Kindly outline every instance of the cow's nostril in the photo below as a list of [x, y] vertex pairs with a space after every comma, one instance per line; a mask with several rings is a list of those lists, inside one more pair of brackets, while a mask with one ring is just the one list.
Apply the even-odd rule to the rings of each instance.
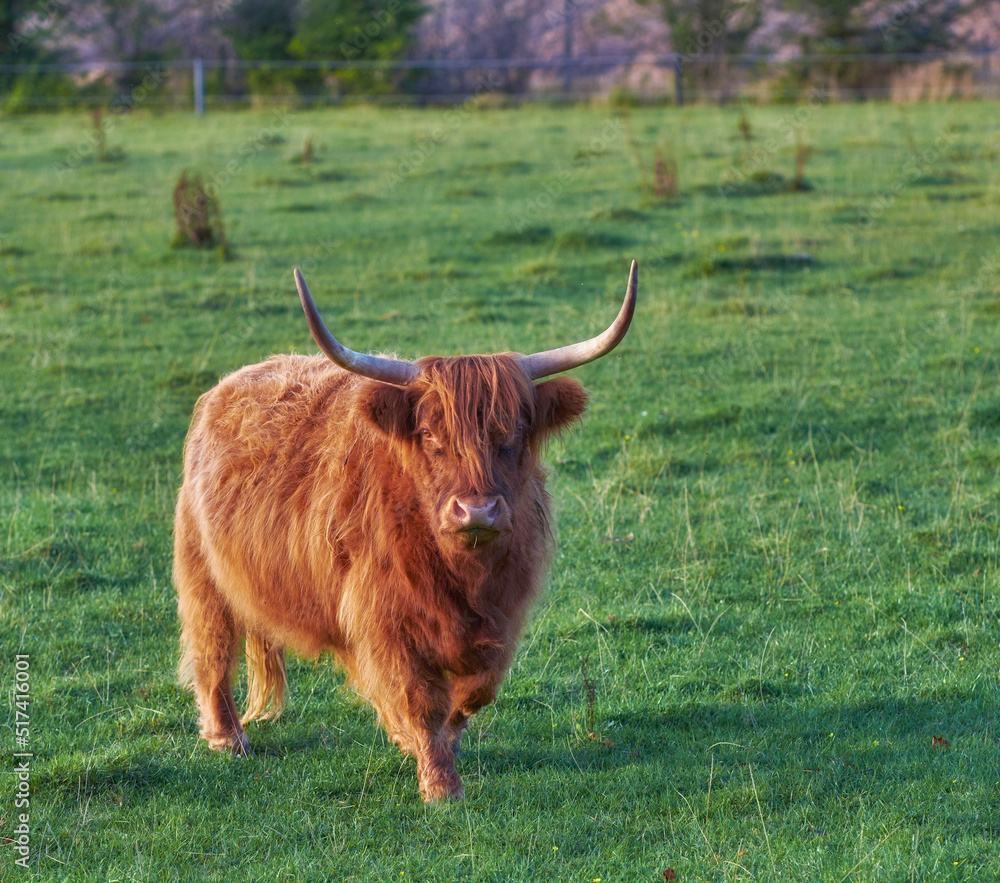
[[462, 527], [491, 527], [497, 519], [500, 513], [499, 496], [477, 497], [464, 499], [457, 497], [453, 498], [452, 505], [452, 511], [453, 515]]

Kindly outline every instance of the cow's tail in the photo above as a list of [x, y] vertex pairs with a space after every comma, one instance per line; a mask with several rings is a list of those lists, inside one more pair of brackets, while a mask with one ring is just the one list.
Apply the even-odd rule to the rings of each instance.
[[246, 710], [241, 720], [243, 724], [256, 719], [263, 720], [277, 718], [282, 713], [287, 682], [283, 648], [273, 644], [256, 633], [247, 633], [245, 643], [246, 647], [248, 692]]

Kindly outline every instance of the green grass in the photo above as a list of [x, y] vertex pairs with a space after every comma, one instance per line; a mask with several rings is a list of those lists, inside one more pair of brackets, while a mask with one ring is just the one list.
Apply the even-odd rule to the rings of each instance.
[[[85, 115], [5, 119], [0, 138], [0, 664], [9, 697], [16, 652], [30, 653], [31, 867], [23, 872], [3, 846], [2, 880], [661, 880], [669, 867], [679, 880], [982, 880], [1000, 878], [999, 625], [1000, 367], [1000, 115], [992, 104], [896, 108], [884, 105], [749, 108], [754, 142], [739, 139], [738, 109], [633, 110], [632, 146], [609, 108], [258, 113], [119, 118], [107, 138], [115, 163], [74, 155], [90, 124]], [[193, 699], [176, 685], [177, 625], [170, 575], [171, 522], [184, 436], [194, 399], [221, 375], [276, 351], [314, 351], [290, 275], [300, 265], [329, 325], [351, 347], [413, 355], [544, 348], [603, 329], [618, 309], [631, 257], [640, 260], [640, 314], [619, 351], [575, 372], [594, 396], [587, 419], [549, 450], [561, 537], [557, 563], [498, 701], [475, 719], [459, 766], [468, 794], [464, 803], [427, 809], [418, 798], [413, 765], [398, 754], [327, 662], [291, 662], [291, 705], [282, 720], [249, 729], [258, 756], [244, 763], [210, 753], [197, 738]], [[172, 248], [171, 190], [184, 168], [216, 182], [233, 258]], [[657, 143], [669, 144], [680, 173], [677, 195], [657, 202], [643, 176]], [[15, 779], [0, 778], [0, 836], [15, 836]], [[791, 193], [797, 134], [811, 145], [804, 192]], [[15, 707], [0, 713], [7, 770], [13, 766]], [[318, 162], [291, 162], [311, 134]]]

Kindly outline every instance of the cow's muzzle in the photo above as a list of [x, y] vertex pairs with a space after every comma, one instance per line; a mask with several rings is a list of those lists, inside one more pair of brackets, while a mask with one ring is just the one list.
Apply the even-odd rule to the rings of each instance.
[[501, 496], [471, 496], [465, 497], [453, 496], [446, 507], [446, 518], [450, 530], [461, 538], [469, 548], [474, 548], [486, 545], [510, 529], [509, 509]]

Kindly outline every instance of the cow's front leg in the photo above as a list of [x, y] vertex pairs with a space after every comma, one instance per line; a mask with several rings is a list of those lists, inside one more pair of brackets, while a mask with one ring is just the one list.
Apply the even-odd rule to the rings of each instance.
[[415, 649], [409, 636], [389, 633], [381, 636], [340, 656], [352, 681], [376, 709], [391, 741], [405, 753], [415, 757], [421, 797], [428, 802], [464, 797], [464, 792], [455, 765], [455, 757], [447, 724], [450, 712], [451, 694], [449, 681], [435, 660], [426, 658]]
[[422, 798], [427, 802], [437, 802], [452, 798], [463, 798], [464, 791], [456, 769], [451, 733], [447, 725], [450, 705], [449, 685], [443, 673], [433, 671], [423, 666], [413, 666], [403, 692], [406, 726], [410, 736], [410, 752], [416, 757], [418, 781]]
[[450, 684], [451, 688], [450, 708], [446, 728], [453, 753], [456, 759], [459, 755], [462, 734], [468, 725], [469, 718], [481, 708], [492, 703], [495, 699], [498, 687], [503, 677], [503, 671], [490, 669], [463, 676], [453, 676]]

